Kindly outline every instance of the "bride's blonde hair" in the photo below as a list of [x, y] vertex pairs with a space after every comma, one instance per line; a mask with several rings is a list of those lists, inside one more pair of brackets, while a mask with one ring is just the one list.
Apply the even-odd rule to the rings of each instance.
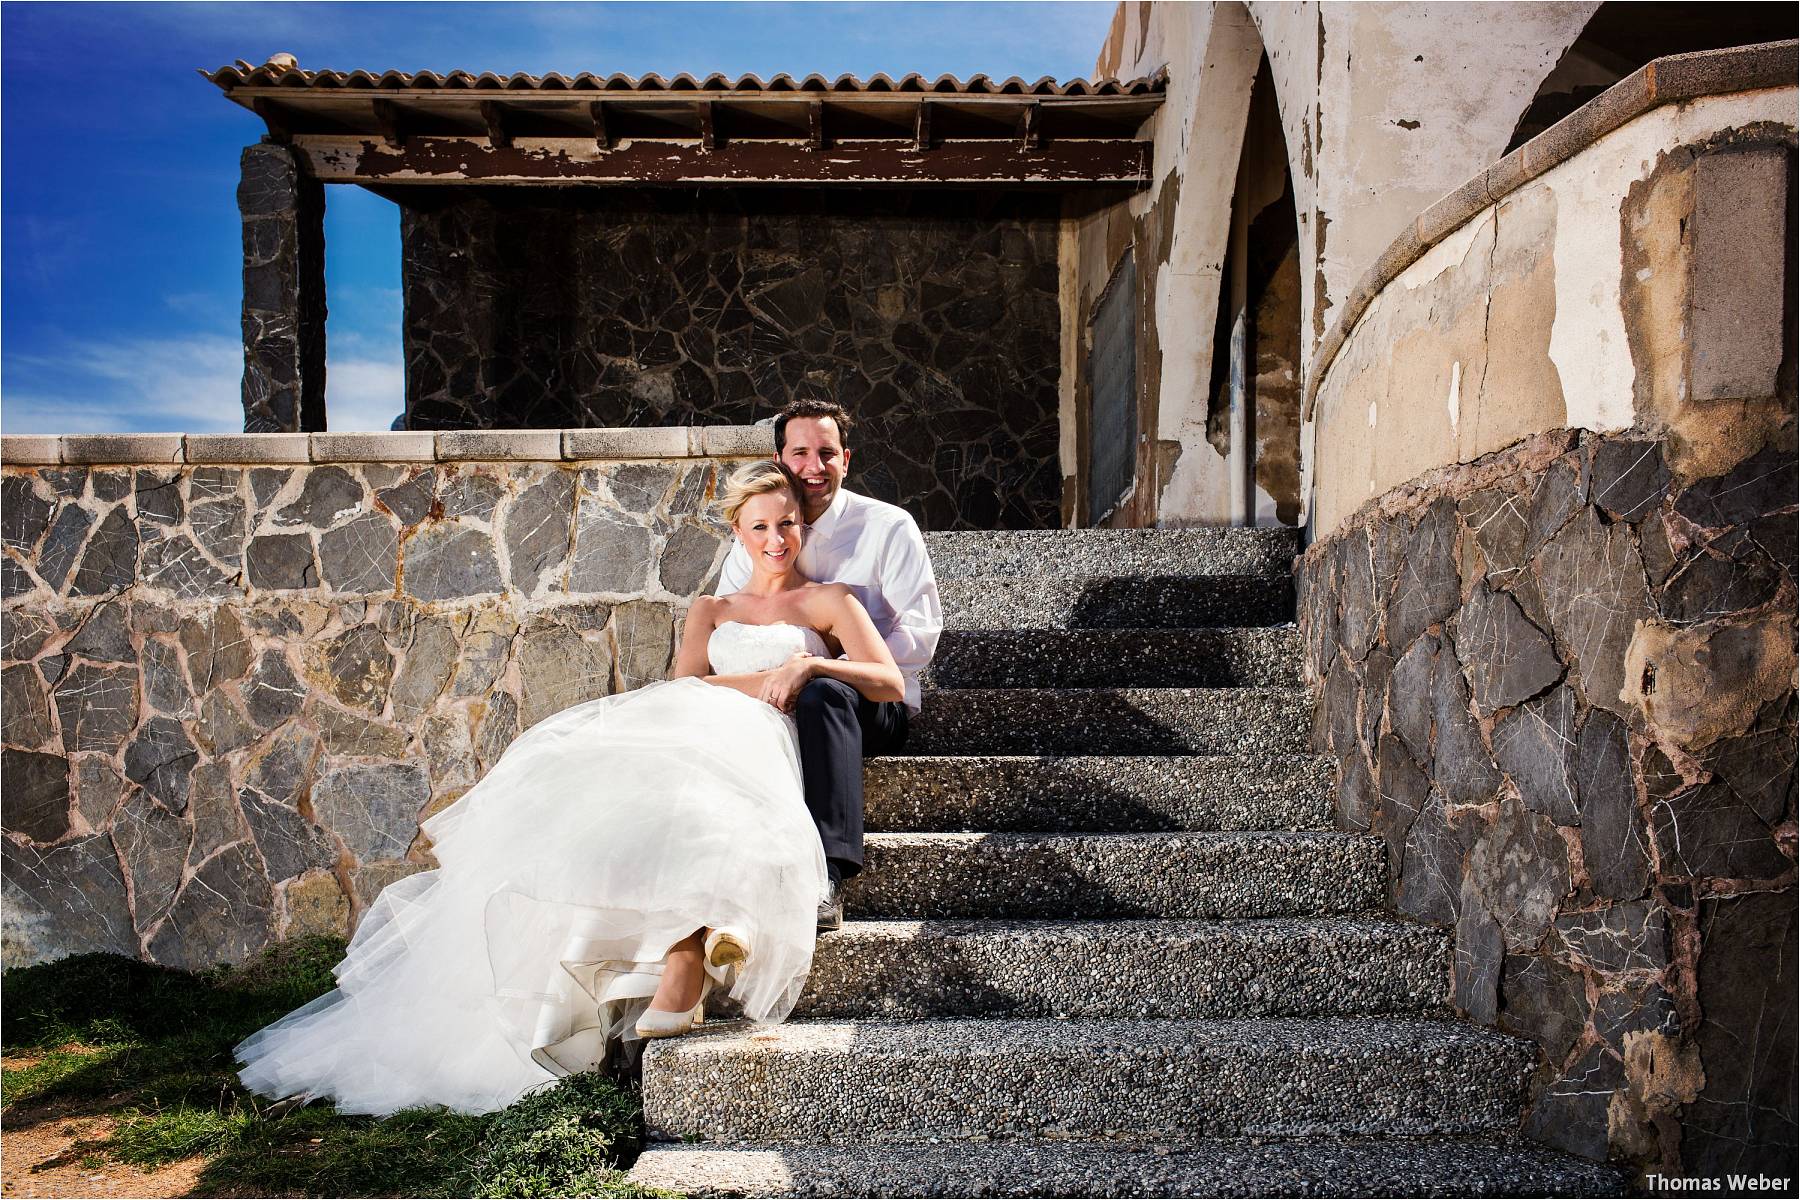
[[798, 480], [785, 465], [774, 460], [764, 459], [740, 467], [730, 477], [723, 493], [717, 501], [717, 507], [727, 522], [734, 525], [743, 506], [752, 497], [780, 490], [788, 491], [798, 507], [801, 502], [802, 491]]

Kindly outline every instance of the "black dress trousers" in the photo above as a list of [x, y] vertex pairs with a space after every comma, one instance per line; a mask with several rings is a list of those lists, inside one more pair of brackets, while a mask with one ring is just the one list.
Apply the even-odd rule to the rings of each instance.
[[904, 702], [877, 702], [866, 699], [849, 685], [834, 679], [814, 679], [804, 687], [796, 700], [795, 711], [806, 803], [819, 830], [828, 863], [839, 878], [849, 878], [861, 870], [863, 859], [863, 757], [899, 751], [906, 739], [909, 713]]

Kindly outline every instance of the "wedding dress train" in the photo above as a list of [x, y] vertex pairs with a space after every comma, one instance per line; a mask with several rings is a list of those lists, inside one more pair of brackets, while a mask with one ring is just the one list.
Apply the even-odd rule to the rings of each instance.
[[[804, 803], [793, 719], [740, 692], [687, 677], [572, 706], [525, 731], [474, 789], [422, 824], [440, 866], [390, 884], [368, 909], [336, 971], [338, 988], [262, 1029], [235, 1047], [245, 1087], [272, 1098], [303, 1092], [334, 1099], [342, 1112], [380, 1114], [432, 1103], [470, 1114], [497, 1110], [556, 1077], [598, 1066], [611, 1039], [636, 1037], [633, 1026], [657, 988], [667, 947], [701, 927], [731, 926], [748, 934], [751, 958], [731, 971], [729, 992], [752, 1021], [779, 1022], [793, 1009], [811, 968], [817, 906], [826, 891], [826, 867], [818, 834]], [[796, 651], [827, 652], [817, 632], [792, 625], [753, 626], [727, 621], [712, 634], [708, 656], [716, 673], [745, 673], [779, 665]]]

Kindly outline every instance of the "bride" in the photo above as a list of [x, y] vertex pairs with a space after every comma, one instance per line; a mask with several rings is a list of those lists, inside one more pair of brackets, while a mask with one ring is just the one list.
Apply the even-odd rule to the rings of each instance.
[[821, 842], [803, 798], [794, 721], [785, 714], [810, 678], [838, 678], [874, 701], [903, 698], [903, 678], [867, 613], [845, 586], [810, 583], [796, 568], [803, 533], [799, 487], [781, 464], [762, 460], [736, 471], [719, 506], [754, 564], [752, 578], [737, 594], [696, 599], [688, 615], [673, 679], [567, 708], [527, 730], [470, 792], [422, 823], [440, 866], [390, 884], [369, 908], [336, 971], [338, 988], [267, 1026], [236, 1046], [244, 1086], [265, 1096], [331, 1097], [342, 1112], [384, 1115], [409, 1106], [437, 1104], [469, 1114], [498, 1110], [551, 1079], [598, 1066], [613, 1040], [683, 1034], [698, 1020], [708, 991], [723, 986], [754, 1022], [779, 1022], [791, 1012], [811, 969], [817, 906], [828, 886]]

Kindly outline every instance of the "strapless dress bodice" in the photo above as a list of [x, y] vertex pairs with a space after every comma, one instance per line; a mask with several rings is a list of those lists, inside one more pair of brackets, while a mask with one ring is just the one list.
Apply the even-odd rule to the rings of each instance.
[[735, 621], [719, 623], [710, 636], [708, 646], [708, 657], [713, 673], [725, 675], [745, 674], [779, 667], [801, 650], [821, 657], [828, 656], [828, 648], [822, 636], [812, 628], [786, 623], [758, 625]]

